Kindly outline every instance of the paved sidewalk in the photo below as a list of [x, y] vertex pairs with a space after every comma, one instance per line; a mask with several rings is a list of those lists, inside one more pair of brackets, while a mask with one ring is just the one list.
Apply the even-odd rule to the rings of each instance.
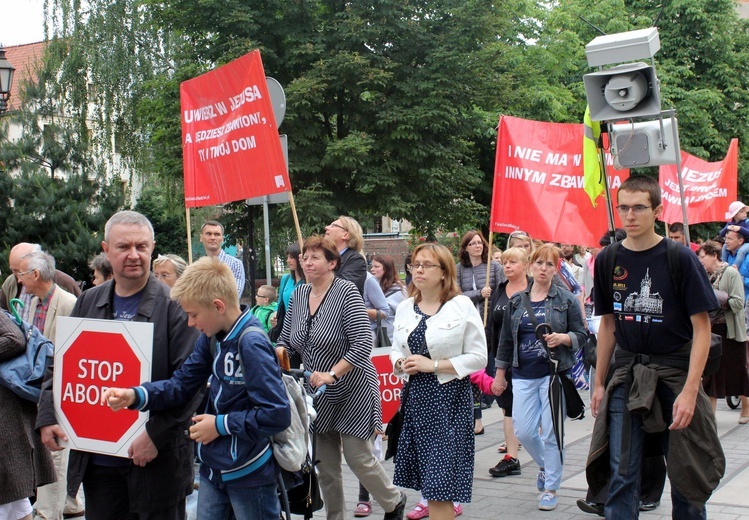
[[[501, 459], [496, 449], [503, 440], [501, 412], [494, 406], [484, 412], [485, 435], [476, 437], [476, 451], [473, 502], [464, 506], [463, 519], [517, 520], [548, 519], [561, 520], [599, 517], [581, 512], [576, 505], [576, 500], [585, 496], [586, 487], [584, 469], [594, 420], [588, 416], [583, 421], [566, 421], [566, 445], [564, 475], [557, 509], [552, 512], [538, 511], [538, 492], [535, 485], [537, 467], [522, 448], [519, 455], [522, 465], [522, 475], [502, 478], [492, 478], [487, 471]], [[736, 520], [749, 517], [749, 425], [737, 425], [739, 410], [730, 410], [723, 399], [718, 404], [718, 429], [727, 460], [726, 474], [707, 506], [708, 516], [711, 520]], [[354, 519], [353, 512], [358, 496], [358, 481], [344, 464], [344, 484], [349, 510], [348, 517]], [[672, 518], [668, 482], [661, 506], [653, 512], [641, 513], [641, 518], [651, 520]], [[418, 500], [418, 493], [408, 489], [408, 511]], [[372, 519], [382, 518], [383, 510], [374, 502]], [[190, 517], [194, 519], [195, 493], [190, 501]], [[394, 464], [390, 461], [383, 464], [391, 476]], [[324, 511], [315, 514], [315, 518], [325, 518]]]

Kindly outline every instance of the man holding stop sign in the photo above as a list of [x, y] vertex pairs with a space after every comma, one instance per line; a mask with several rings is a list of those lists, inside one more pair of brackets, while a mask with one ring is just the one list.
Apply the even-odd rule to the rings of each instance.
[[[71, 450], [68, 474], [68, 493], [73, 495], [82, 482], [86, 495], [86, 519], [91, 520], [136, 519], [143, 520], [181, 520], [185, 518], [185, 498], [193, 489], [193, 446], [188, 434], [191, 418], [202, 398], [202, 391], [192, 401], [166, 412], [151, 412], [144, 432], [136, 437], [128, 449], [129, 459], [75, 450]], [[141, 214], [131, 211], [122, 211], [111, 217], [105, 226], [105, 238], [101, 245], [113, 269], [113, 279], [87, 291], [79, 298], [72, 313], [73, 317], [153, 323], [153, 350], [150, 376], [152, 380], [168, 379], [190, 354], [199, 332], [187, 326], [187, 318], [179, 305], [170, 299], [168, 288], [151, 275], [149, 268], [155, 244], [152, 224]], [[51, 450], [61, 450], [60, 442], [69, 440], [55, 418], [52, 369], [43, 383], [37, 422], [44, 444]], [[86, 365], [86, 370], [111, 370], [110, 379], [115, 375], [116, 363], [111, 363], [111, 367]], [[100, 349], [118, 349], [123, 347], [115, 342], [101, 342]]]

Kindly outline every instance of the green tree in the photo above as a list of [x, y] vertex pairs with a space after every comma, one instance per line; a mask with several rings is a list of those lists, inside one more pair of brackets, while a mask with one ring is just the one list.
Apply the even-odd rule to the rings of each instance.
[[[662, 109], [676, 108], [679, 120], [680, 145], [682, 149], [705, 160], [716, 161], [724, 158], [731, 138], [737, 137], [744, 143], [749, 132], [745, 123], [749, 114], [749, 92], [746, 88], [746, 72], [749, 68], [749, 21], [739, 19], [733, 0], [683, 0], [665, 3], [658, 22], [661, 50], [655, 55], [656, 71], [661, 84]], [[585, 105], [585, 96], [581, 75], [591, 71], [585, 60], [584, 45], [600, 34], [582, 20], [581, 15], [608, 34], [649, 27], [659, 16], [661, 5], [639, 0], [570, 0], [560, 4], [551, 12], [540, 41], [569, 73], [566, 86], [578, 100], [576, 114], [581, 121]], [[739, 197], [744, 198], [749, 194], [747, 157], [739, 156]]]
[[84, 175], [70, 174], [67, 179], [53, 178], [43, 173], [22, 174], [12, 178], [5, 172], [0, 177], [0, 183], [6, 196], [0, 206], [0, 220], [7, 223], [0, 242], [0, 268], [4, 273], [8, 273], [7, 257], [11, 247], [20, 242], [38, 243], [55, 258], [58, 267], [78, 280], [90, 280], [90, 273], [87, 264], [91, 257], [100, 252], [105, 221], [123, 205], [123, 194], [120, 182], [107, 183], [89, 179]]

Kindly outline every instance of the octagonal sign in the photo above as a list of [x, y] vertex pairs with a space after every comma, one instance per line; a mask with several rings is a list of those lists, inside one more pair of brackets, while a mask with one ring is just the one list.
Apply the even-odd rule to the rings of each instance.
[[57, 321], [57, 331], [55, 344], [53, 389], [55, 406], [58, 423], [65, 431], [69, 438], [68, 447], [79, 450], [124, 457], [132, 441], [145, 429], [148, 413], [131, 410], [112, 411], [108, 405], [100, 405], [101, 395], [107, 387], [131, 387], [150, 380], [153, 336], [153, 324], [147, 323], [60, 317]]

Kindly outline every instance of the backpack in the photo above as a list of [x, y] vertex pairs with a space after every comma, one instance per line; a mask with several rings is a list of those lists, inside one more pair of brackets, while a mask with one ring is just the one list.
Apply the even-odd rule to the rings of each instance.
[[[684, 298], [680, 267], [679, 256], [680, 248], [685, 247], [670, 239], [665, 239], [667, 248], [667, 264], [672, 284], [678, 300], [681, 302]], [[616, 255], [622, 242], [614, 242], [602, 250], [599, 254], [603, 259], [601, 264], [604, 269], [606, 284], [607, 298], [613, 302], [613, 273], [616, 261]], [[708, 358], [703, 372], [703, 376], [713, 375], [718, 370], [722, 353], [722, 339], [719, 335], [712, 333], [709, 348]], [[703, 269], [703, 276], [708, 276]], [[691, 339], [688, 344], [691, 350]]]
[[41, 334], [38, 328], [23, 321], [19, 321], [6, 311], [5, 315], [20, 327], [26, 342], [25, 352], [13, 358], [0, 362], [0, 383], [12, 391], [17, 395], [27, 400], [38, 403], [41, 392], [41, 386], [47, 367], [51, 365], [54, 353], [54, 346], [52, 342]]
[[[273, 435], [271, 439], [274, 456], [277, 462], [284, 470], [293, 472], [300, 471], [307, 461], [309, 440], [308, 417], [306, 405], [306, 392], [299, 382], [291, 376], [282, 372], [281, 377], [290, 404], [291, 418], [291, 423], [286, 429]], [[261, 334], [271, 343], [266, 332], [262, 328], [255, 326], [248, 326], [241, 333], [238, 339], [238, 345], [247, 333], [254, 332]], [[213, 357], [215, 357], [216, 349], [216, 340], [213, 336], [210, 341], [210, 350]], [[240, 348], [238, 348], [238, 356], [240, 364], [244, 367]]]

